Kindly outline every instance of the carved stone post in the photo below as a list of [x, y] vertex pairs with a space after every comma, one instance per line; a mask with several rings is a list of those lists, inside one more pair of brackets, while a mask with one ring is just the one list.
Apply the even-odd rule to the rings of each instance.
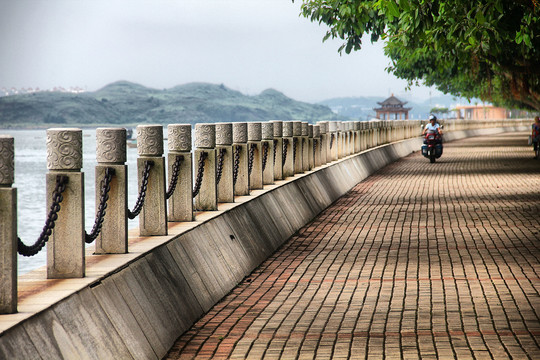
[[293, 149], [294, 157], [294, 173], [303, 173], [303, 153], [302, 130], [302, 121], [293, 121], [293, 144], [295, 144], [295, 148]]
[[360, 152], [361, 150], [361, 126], [361, 122], [359, 121], [355, 121], [354, 124], [354, 132], [353, 130], [354, 138], [354, 152], [355, 154]]
[[163, 127], [160, 125], [137, 125], [137, 148], [139, 156], [137, 160], [138, 180], [139, 189], [142, 183], [146, 160], [153, 163], [150, 169], [144, 205], [139, 216], [139, 232], [141, 236], [156, 235], [167, 235], [168, 231], [167, 220], [167, 213], [165, 193], [166, 193], [165, 170], [165, 160], [163, 156]]
[[52, 196], [55, 189], [57, 175], [68, 176], [68, 182], [62, 195], [63, 199], [53, 231], [47, 243], [47, 278], [79, 278], [85, 276], [85, 259], [84, 246], [85, 242], [84, 213], [84, 174], [80, 171], [82, 167], [82, 130], [78, 129], [55, 128], [47, 130], [47, 165], [49, 172], [46, 176], [46, 188], [47, 210], [51, 207], [53, 201]]
[[[202, 211], [213, 211], [217, 210], [216, 160], [216, 152], [215, 148], [216, 142], [216, 129], [215, 124], [195, 124], [195, 163], [196, 175], [195, 188], [199, 187], [197, 180], [199, 180], [200, 188], [195, 197], [195, 209]], [[199, 175], [200, 171], [202, 165], [202, 180]], [[202, 161], [201, 156], [203, 160], [206, 155], [206, 160]]]
[[309, 124], [308, 127], [308, 169], [306, 170], [312, 170], [314, 167], [314, 158], [315, 154], [313, 134], [313, 125]]
[[261, 142], [262, 136], [262, 126], [260, 122], [248, 122], [248, 150], [250, 154], [251, 167], [250, 180], [249, 178], [250, 185], [250, 189], [263, 189], [262, 161], [262, 146]]
[[330, 135], [330, 140], [329, 138], [327, 152], [330, 155], [328, 161], [334, 161], [338, 159], [338, 130], [337, 126], [338, 126], [336, 121], [332, 121], [328, 123]]
[[233, 166], [233, 162], [234, 158], [233, 153], [233, 135], [232, 137], [233, 127], [232, 123], [216, 123], [216, 142], [217, 164], [217, 176], [219, 177], [217, 186], [218, 202], [234, 202]]
[[273, 155], [274, 163], [274, 180], [283, 180], [283, 155], [282, 157], [283, 151], [283, 121], [270, 121], [273, 125], [273, 131], [274, 141], [273, 139], [274, 149]]
[[236, 173], [236, 181], [234, 184], [234, 195], [237, 196], [249, 195], [249, 186], [248, 161], [247, 130], [247, 123], [243, 122], [244, 123], [233, 123], [233, 147], [235, 154], [233, 171]]
[[293, 121], [288, 121], [283, 123], [283, 153], [284, 157], [283, 166], [283, 178], [294, 176], [294, 163], [293, 144], [294, 140], [293, 133]]
[[274, 182], [274, 124], [270, 122], [263, 122], [262, 127], [263, 167], [263, 184], [273, 184]]
[[310, 167], [309, 166], [309, 154], [311, 150], [312, 152], [312, 146], [310, 149], [309, 144], [309, 124], [306, 122], [302, 122], [301, 125], [301, 132], [302, 154], [302, 171], [305, 172], [305, 171], [309, 171]]
[[16, 188], [11, 188], [14, 181], [14, 138], [11, 136], [0, 135], [0, 314], [17, 313], [17, 195]]
[[329, 154], [328, 152], [329, 144], [328, 123], [329, 122], [319, 122], [320, 132], [320, 137], [321, 165], [323, 165], [329, 162]]
[[188, 222], [194, 220], [193, 211], [193, 198], [192, 194], [193, 188], [193, 160], [191, 151], [192, 147], [192, 128], [191, 124], [170, 124], [168, 127], [168, 176], [169, 184], [173, 173], [173, 166], [178, 156], [183, 160], [180, 163], [175, 191], [170, 197], [168, 201], [168, 221], [175, 222]]
[[314, 154], [314, 167], [318, 167], [322, 165], [321, 158], [322, 155], [321, 150], [321, 137], [320, 130], [321, 126], [319, 125], [314, 125], [312, 129], [313, 129]]
[[97, 164], [95, 170], [95, 195], [96, 213], [98, 212], [101, 195], [102, 187], [105, 177], [107, 168], [111, 168], [115, 171], [110, 184], [109, 198], [107, 202], [106, 215], [104, 218], [101, 231], [95, 241], [95, 253], [98, 254], [116, 253], [114, 254], [127, 253], [128, 249], [127, 232], [127, 165], [125, 165], [126, 159], [126, 128], [98, 128], [96, 131], [96, 154]]

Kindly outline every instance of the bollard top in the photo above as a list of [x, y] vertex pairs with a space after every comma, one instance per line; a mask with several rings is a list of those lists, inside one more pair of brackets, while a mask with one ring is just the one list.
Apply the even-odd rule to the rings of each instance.
[[96, 159], [98, 163], [114, 163], [121, 164], [125, 163], [127, 159], [126, 152], [126, 128], [96, 128]]
[[302, 136], [302, 122], [300, 121], [293, 121], [293, 136]]
[[232, 123], [216, 123], [216, 145], [231, 145], [233, 142], [233, 127]]
[[283, 137], [292, 137], [293, 135], [293, 122], [291, 121], [286, 121], [288, 122], [283, 122]]
[[309, 138], [313, 138], [314, 133], [313, 126], [312, 124], [308, 124], [308, 136]]
[[262, 125], [262, 139], [265, 140], [270, 140], [274, 139], [274, 124], [270, 122], [263, 122]]
[[309, 126], [308, 122], [302, 122], [301, 125], [301, 136], [308, 136], [309, 134]]
[[215, 148], [216, 142], [216, 125], [211, 123], [199, 123], [195, 125], [195, 148], [204, 148], [211, 149]]
[[328, 122], [328, 132], [335, 133], [333, 132], [337, 132], [338, 128], [338, 125], [336, 121], [330, 121], [332, 122]]
[[262, 127], [260, 122], [249, 122], [247, 123], [248, 137], [248, 141], [261, 141], [262, 137]]
[[163, 146], [163, 125], [150, 124], [152, 125], [139, 125], [136, 127], [137, 135], [137, 150], [139, 156], [162, 156], [164, 151]]
[[246, 143], [248, 138], [247, 133], [247, 123], [245, 122], [237, 122], [233, 123], [233, 143]]
[[320, 125], [315, 125], [312, 127], [313, 131], [313, 137], [315, 138], [319, 138], [320, 136]]
[[273, 136], [276, 137], [282, 137], [283, 135], [283, 121], [277, 120], [271, 121], [272, 125], [273, 123]]
[[0, 185], [7, 186], [11, 186], [14, 181], [14, 140], [13, 136], [5, 135], [0, 135]]
[[326, 134], [328, 131], [328, 122], [318, 122], [318, 124], [320, 128], [320, 133], [322, 134]]
[[82, 167], [82, 130], [75, 128], [52, 128], [46, 130], [47, 136], [47, 166], [48, 170], [75, 170], [79, 171]]
[[192, 147], [192, 128], [191, 124], [170, 124], [167, 126], [168, 134], [168, 150], [175, 152], [187, 152], [191, 151]]

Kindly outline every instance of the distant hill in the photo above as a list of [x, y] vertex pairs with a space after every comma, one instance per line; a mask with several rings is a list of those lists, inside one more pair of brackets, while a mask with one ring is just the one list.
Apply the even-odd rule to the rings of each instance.
[[229, 122], [238, 121], [263, 121], [276, 119], [285, 120], [319, 121], [326, 120], [343, 120], [347, 117], [333, 113], [327, 106], [320, 104], [312, 104], [296, 101], [273, 89], [269, 89], [256, 96], [248, 96], [224, 86], [204, 83], [192, 83], [162, 90], [153, 89], [125, 81], [119, 81], [106, 86], [98, 91], [78, 94], [51, 92], [41, 92], [29, 94], [0, 97], [0, 127], [42, 127], [71, 125], [86, 126], [109, 125], [134, 125], [148, 123], [168, 124], [173, 123]]
[[[369, 97], [353, 97], [335, 98], [322, 101], [319, 104], [328, 106], [337, 114], [360, 120], [368, 120], [376, 116], [373, 108], [380, 106], [376, 103], [384, 101], [387, 97], [377, 96], [371, 96]], [[465, 99], [456, 98], [450, 95], [444, 95], [425, 100], [420, 100], [416, 99], [412, 100], [404, 97], [396, 96], [403, 101], [407, 101], [406, 107], [411, 107], [412, 109], [409, 114], [410, 119], [427, 119], [432, 108], [437, 107], [445, 107], [451, 110], [458, 103], [465, 104], [469, 102]]]

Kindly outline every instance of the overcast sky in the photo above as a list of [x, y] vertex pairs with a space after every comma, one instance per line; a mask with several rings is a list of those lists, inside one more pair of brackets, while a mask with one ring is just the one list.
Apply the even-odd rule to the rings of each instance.
[[[340, 56], [337, 51], [340, 40], [321, 42], [327, 28], [299, 16], [301, 0], [249, 0], [0, 0], [0, 87], [81, 87], [91, 91], [118, 80], [125, 80], [156, 88], [167, 88], [190, 82], [222, 83], [229, 87], [251, 95], [256, 94], [267, 88], [274, 88], [297, 100], [313, 102], [336, 97], [403, 95], [407, 83], [384, 71], [390, 61], [383, 55], [383, 43], [372, 44], [367, 40], [362, 50], [353, 54]], [[407, 93], [416, 98], [429, 99], [430, 89], [419, 87]], [[440, 94], [432, 89], [432, 96]]]

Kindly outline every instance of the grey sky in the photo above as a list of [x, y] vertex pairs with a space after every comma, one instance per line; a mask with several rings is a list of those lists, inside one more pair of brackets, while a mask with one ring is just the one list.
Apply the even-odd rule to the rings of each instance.
[[[341, 56], [336, 52], [341, 42], [337, 40], [322, 43], [326, 28], [299, 16], [301, 0], [294, 3], [288, 0], [10, 0], [0, 0], [0, 87], [30, 87], [51, 88], [55, 86], [71, 87], [79, 86], [93, 91], [113, 81], [126, 80], [157, 88], [166, 88], [194, 81], [220, 83], [247, 94], [256, 94], [267, 88], [274, 88], [297, 100], [314, 101], [345, 96], [385, 96], [392, 92], [397, 95], [403, 94], [406, 82], [395, 78], [384, 70], [390, 61], [383, 56], [382, 43], [372, 45], [367, 40], [363, 49], [353, 54]], [[414, 88], [411, 95], [417, 98], [429, 98], [429, 88]]]

